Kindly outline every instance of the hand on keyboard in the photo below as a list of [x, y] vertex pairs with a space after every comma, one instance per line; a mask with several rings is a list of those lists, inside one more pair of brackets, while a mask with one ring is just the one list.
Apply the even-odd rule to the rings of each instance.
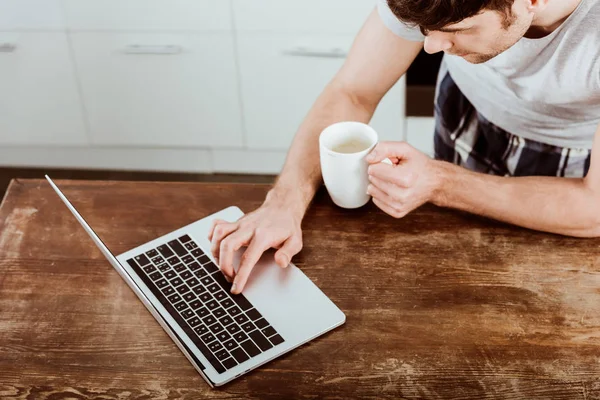
[[[236, 294], [241, 293], [253, 268], [265, 251], [271, 248], [279, 249], [275, 254], [275, 260], [279, 266], [283, 268], [287, 267], [291, 260], [302, 248], [301, 216], [290, 211], [286, 205], [267, 201], [258, 209], [246, 215], [236, 222], [231, 223], [221, 220], [215, 220], [209, 232], [209, 239], [212, 244], [211, 251], [218, 263], [225, 276], [233, 281], [232, 292]], [[241, 263], [236, 275], [233, 266], [234, 252], [244, 246], [248, 246], [241, 259]]]

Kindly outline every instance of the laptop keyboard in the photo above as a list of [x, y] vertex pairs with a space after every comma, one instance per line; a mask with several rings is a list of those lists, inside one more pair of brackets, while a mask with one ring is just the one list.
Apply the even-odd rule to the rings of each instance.
[[129, 264], [215, 369], [220, 374], [285, 341], [242, 294], [234, 295], [230, 294], [231, 284], [225, 278], [219, 269], [187, 234], [177, 239], [164, 244], [128, 260]]

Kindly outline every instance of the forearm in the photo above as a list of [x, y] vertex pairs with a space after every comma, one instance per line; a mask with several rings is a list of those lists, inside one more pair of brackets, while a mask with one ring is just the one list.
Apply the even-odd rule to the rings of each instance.
[[357, 98], [340, 86], [333, 83], [328, 85], [312, 107], [298, 131], [289, 150], [284, 167], [273, 188], [267, 197], [267, 201], [278, 199], [285, 201], [292, 210], [303, 216], [316, 192], [322, 183], [320, 163], [318, 138], [323, 129], [336, 122], [350, 120], [364, 122], [368, 122], [372, 116], [376, 105], [372, 105]]
[[497, 177], [473, 172], [445, 162], [434, 161], [439, 186], [433, 200], [436, 205], [454, 208], [532, 229], [579, 237], [600, 237], [600, 194], [589, 186], [584, 179], [549, 177]]

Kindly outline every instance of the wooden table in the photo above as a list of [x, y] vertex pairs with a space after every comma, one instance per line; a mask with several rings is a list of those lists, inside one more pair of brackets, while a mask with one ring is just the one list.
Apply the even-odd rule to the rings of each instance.
[[[308, 399], [387, 398], [534, 399], [600, 399], [600, 240], [573, 239], [530, 231], [428, 205], [398, 221], [370, 205], [354, 212], [334, 207], [324, 191], [319, 193], [304, 222], [304, 249], [293, 261], [347, 314], [347, 324], [223, 387], [210, 389], [90, 240], [44, 180], [13, 181], [0, 209], [0, 398], [95, 398], [108, 399], [147, 398]], [[61, 181], [57, 182], [114, 253], [122, 252], [234, 203], [247, 212], [262, 204], [268, 185]]]

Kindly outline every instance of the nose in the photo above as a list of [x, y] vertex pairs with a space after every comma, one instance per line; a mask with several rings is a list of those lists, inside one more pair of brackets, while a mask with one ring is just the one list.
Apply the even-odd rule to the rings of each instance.
[[432, 54], [442, 51], [449, 50], [453, 45], [453, 43], [442, 35], [439, 34], [442, 32], [430, 32], [425, 38], [424, 45], [424, 49], [427, 53]]

